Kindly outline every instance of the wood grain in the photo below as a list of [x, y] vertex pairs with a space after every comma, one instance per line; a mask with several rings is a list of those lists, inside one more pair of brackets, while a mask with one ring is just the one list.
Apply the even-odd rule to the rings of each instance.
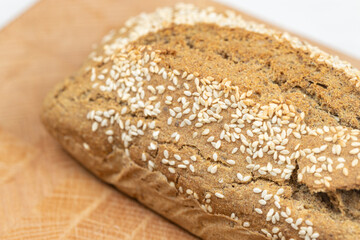
[[[98, 42], [108, 31], [121, 25], [126, 19], [143, 11], [153, 11], [156, 7], [175, 4], [173, 0], [154, 0], [150, 1], [132, 0], [43, 0], [0, 32], [0, 188], [0, 239], [164, 239], [196, 239], [194, 237], [107, 185], [99, 181], [69, 157], [45, 131], [39, 120], [42, 99], [54, 84], [77, 69], [89, 52], [92, 44]], [[334, 53], [344, 58], [360, 68], [360, 61], [346, 56], [340, 53]], [[199, 5], [206, 5], [209, 1], [195, 1]], [[322, 46], [326, 51], [334, 52]]]

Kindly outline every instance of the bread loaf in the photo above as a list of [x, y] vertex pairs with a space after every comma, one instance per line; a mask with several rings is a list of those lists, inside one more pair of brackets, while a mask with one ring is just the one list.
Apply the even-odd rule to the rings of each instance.
[[150, 14], [142, 14], [127, 21], [124, 27], [107, 35], [78, 71], [57, 86], [45, 99], [42, 120], [48, 130], [70, 154], [97, 176], [192, 233], [204, 239], [360, 239], [360, 93], [360, 73], [349, 64], [285, 33], [278, 32], [256, 23], [246, 21], [231, 11], [219, 13], [210, 8], [200, 9], [192, 5], [179, 4], [172, 8], [161, 8]]

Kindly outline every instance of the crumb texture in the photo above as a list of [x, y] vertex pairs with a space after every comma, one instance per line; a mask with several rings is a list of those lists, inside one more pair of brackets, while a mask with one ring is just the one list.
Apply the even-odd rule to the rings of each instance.
[[59, 85], [50, 93], [44, 103], [43, 120], [50, 133], [78, 160], [99, 177], [198, 236], [207, 239], [358, 239], [360, 235], [360, 165], [359, 112], [360, 104], [358, 71], [346, 63], [290, 36], [244, 20], [232, 13], [215, 13], [211, 8], [199, 9], [191, 5], [179, 5], [174, 8], [165, 8], [129, 20], [122, 29], [110, 33], [90, 56], [79, 71]]

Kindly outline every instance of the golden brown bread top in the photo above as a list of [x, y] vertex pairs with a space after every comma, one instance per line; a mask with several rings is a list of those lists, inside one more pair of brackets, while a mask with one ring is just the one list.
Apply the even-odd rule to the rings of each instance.
[[[59, 137], [75, 137], [91, 154], [106, 158], [111, 152], [120, 149], [138, 165], [163, 174], [179, 193], [197, 201], [206, 213], [229, 216], [241, 226], [269, 237], [328, 239], [351, 239], [359, 233], [359, 208], [345, 204], [339, 190], [358, 190], [360, 185], [359, 170], [358, 110], [360, 105], [356, 85], [359, 78], [357, 71], [334, 58], [296, 40], [286, 41], [290, 37], [242, 20], [230, 14], [226, 16], [188, 6], [180, 5], [175, 10], [165, 9], [130, 20], [120, 32], [111, 34], [73, 79], [69, 80], [49, 98], [45, 106], [44, 120], [52, 132]], [[319, 195], [311, 192], [323, 192], [334, 195], [336, 211], [319, 200]], [[102, 162], [103, 166], [92, 170], [106, 179], [108, 172], [117, 172], [112, 167], [106, 168], [106, 162]], [[214, 22], [222, 26], [205, 23], [191, 24], [195, 19], [200, 22]], [[359, 200], [358, 192], [354, 192], [353, 200]]]

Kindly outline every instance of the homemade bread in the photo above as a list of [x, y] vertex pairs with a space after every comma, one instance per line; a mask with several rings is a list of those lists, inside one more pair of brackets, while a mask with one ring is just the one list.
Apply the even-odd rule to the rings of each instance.
[[44, 103], [42, 118], [47, 129], [62, 145], [71, 154], [95, 175], [192, 233], [205, 239], [360, 239], [360, 99], [360, 73], [349, 64], [285, 33], [278, 32], [256, 23], [246, 21], [232, 12], [218, 13], [211, 8], [200, 9], [192, 5], [179, 4], [172, 8], [161, 8], [150, 14], [142, 14], [126, 22], [124, 27], [107, 35], [99, 47], [91, 53], [81, 69], [57, 86], [47, 97]]

